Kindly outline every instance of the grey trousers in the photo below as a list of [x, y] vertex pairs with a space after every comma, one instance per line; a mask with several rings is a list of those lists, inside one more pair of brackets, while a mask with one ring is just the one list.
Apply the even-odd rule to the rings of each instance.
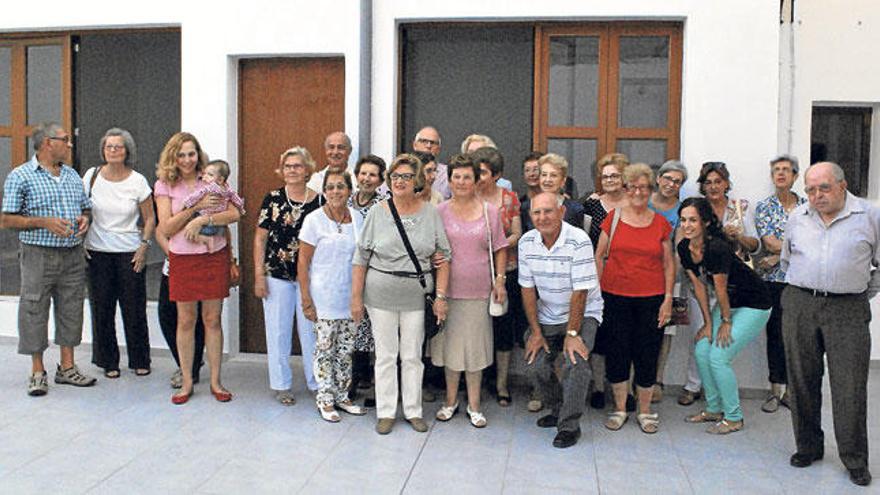
[[[579, 429], [579, 420], [584, 411], [589, 384], [592, 374], [588, 361], [578, 358], [576, 363], [571, 363], [565, 355], [562, 366], [562, 382], [561, 385], [554, 371], [554, 363], [562, 350], [565, 336], [565, 325], [546, 326], [542, 324], [542, 331], [550, 349], [550, 353], [539, 351], [534, 361], [526, 366], [526, 374], [532, 385], [540, 391], [552, 414], [558, 418], [557, 431], [574, 431]], [[587, 347], [591, 350], [598, 323], [595, 319], [585, 318], [581, 331]]]
[[798, 453], [807, 455], [820, 453], [824, 448], [824, 434], [821, 427], [822, 381], [825, 367], [822, 355], [827, 356], [832, 402], [833, 424], [841, 461], [849, 470], [868, 466], [868, 441], [866, 421], [867, 388], [871, 343], [869, 324], [871, 317], [870, 307], [865, 294], [834, 297], [819, 297], [793, 286], [789, 286], [783, 290], [781, 301], [783, 309], [782, 326], [788, 376], [788, 391], [791, 395], [790, 404], [793, 427]]

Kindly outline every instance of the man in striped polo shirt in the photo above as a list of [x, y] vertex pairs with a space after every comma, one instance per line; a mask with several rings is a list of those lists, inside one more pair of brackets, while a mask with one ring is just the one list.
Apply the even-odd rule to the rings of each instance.
[[32, 357], [32, 370], [28, 385], [28, 395], [43, 396], [48, 392], [48, 381], [43, 362], [43, 353], [48, 347], [48, 324], [50, 301], [55, 308], [55, 341], [61, 348], [61, 361], [53, 378], [56, 383], [83, 387], [94, 385], [96, 380], [81, 373], [74, 363], [74, 347], [80, 344], [82, 333], [84, 290], [86, 283], [86, 263], [81, 243], [90, 223], [89, 216], [91, 205], [77, 171], [63, 163], [69, 156], [73, 138], [59, 124], [50, 122], [38, 125], [31, 134], [35, 153], [31, 160], [13, 169], [5, 180], [0, 227], [19, 231], [21, 284], [18, 320], [19, 339], [18, 352]]
[[[579, 419], [583, 413], [591, 371], [587, 362], [602, 315], [603, 304], [600, 291], [591, 242], [586, 232], [563, 222], [564, 206], [560, 205], [555, 194], [541, 193], [532, 199], [529, 213], [535, 228], [522, 236], [518, 244], [519, 274], [523, 303], [529, 326], [525, 351], [527, 376], [542, 393], [551, 412], [537, 421], [538, 427], [557, 427], [557, 434], [553, 441], [554, 447], [565, 448], [576, 444], [580, 434]], [[562, 384], [558, 382], [552, 366], [561, 351], [564, 357]]]

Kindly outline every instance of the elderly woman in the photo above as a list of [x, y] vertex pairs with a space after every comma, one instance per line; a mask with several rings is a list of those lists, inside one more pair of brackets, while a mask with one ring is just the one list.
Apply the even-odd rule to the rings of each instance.
[[[362, 225], [370, 209], [375, 205], [385, 199], [386, 195], [379, 192], [379, 188], [384, 184], [386, 164], [382, 158], [374, 155], [366, 155], [358, 160], [355, 166], [355, 179], [359, 186], [358, 190], [349, 197], [347, 206], [357, 212], [358, 224]], [[369, 317], [365, 314], [357, 328], [352, 359], [352, 383], [349, 391], [350, 397], [354, 399], [359, 383], [363, 382], [367, 387], [372, 380], [373, 374], [370, 357], [374, 349], [374, 344]], [[372, 407], [376, 404], [374, 398], [367, 398], [364, 402], [366, 406]]]
[[297, 278], [298, 266], [299, 234], [306, 216], [320, 207], [321, 197], [306, 186], [314, 168], [314, 162], [308, 150], [300, 146], [295, 146], [281, 154], [276, 172], [285, 183], [281, 188], [271, 191], [264, 198], [261, 206], [254, 238], [253, 258], [255, 278], [255, 295], [263, 300], [263, 306], [266, 335], [269, 384], [279, 402], [284, 405], [293, 405], [294, 397], [291, 391], [292, 377], [289, 360], [294, 316], [302, 351], [304, 373], [307, 389], [314, 391], [319, 388], [313, 372], [313, 363], [315, 340], [312, 321], [306, 317], [305, 311], [313, 309], [304, 303]]
[[185, 404], [193, 393], [192, 363], [197, 305], [201, 302], [201, 313], [205, 328], [205, 342], [210, 370], [210, 391], [218, 402], [229, 402], [233, 395], [223, 387], [220, 378], [223, 338], [220, 319], [223, 298], [228, 297], [231, 255], [225, 238], [218, 238], [211, 247], [198, 242], [199, 232], [205, 225], [229, 225], [238, 221], [240, 212], [231, 204], [223, 213], [193, 217], [195, 213], [206, 208], [216, 208], [223, 199], [215, 195], [208, 195], [190, 208], [183, 207], [185, 198], [201, 187], [199, 175], [207, 163], [207, 158], [194, 135], [183, 132], [174, 135], [166, 144], [160, 156], [155, 193], [159, 220], [158, 233], [169, 238], [169, 300], [176, 302], [178, 311], [177, 343], [182, 375], [182, 388], [171, 397], [174, 404]]
[[[578, 228], [584, 228], [584, 207], [576, 201], [566, 198], [564, 194], [565, 181], [568, 174], [568, 161], [563, 157], [554, 153], [549, 153], [542, 156], [538, 161], [540, 172], [539, 184], [542, 192], [550, 192], [557, 195], [560, 205], [565, 206], [564, 221]], [[532, 220], [529, 214], [530, 200], [524, 200], [521, 206], [521, 219], [524, 233], [534, 228]]]
[[[467, 154], [472, 153], [481, 148], [486, 147], [494, 149], [498, 149], [495, 143], [489, 136], [478, 134], [471, 134], [464, 139], [461, 146], [461, 154]], [[512, 191], [512, 183], [508, 180], [502, 177], [496, 181], [498, 186], [508, 190]]]
[[654, 434], [659, 428], [659, 415], [650, 411], [653, 385], [656, 377], [657, 359], [663, 335], [663, 327], [668, 324], [671, 316], [674, 278], [674, 259], [671, 238], [672, 228], [666, 220], [646, 206], [655, 182], [651, 168], [644, 164], [631, 164], [624, 169], [624, 181], [629, 200], [627, 205], [610, 213], [603, 222], [596, 254], [596, 263], [602, 289], [608, 325], [608, 340], [605, 352], [607, 360], [607, 373], [614, 395], [614, 408], [604, 425], [611, 430], [619, 430], [629, 417], [626, 411], [627, 385], [631, 365], [635, 370], [638, 409], [637, 418], [641, 431]]
[[477, 184], [477, 192], [480, 199], [497, 208], [501, 215], [501, 221], [508, 247], [506, 252], [507, 260], [506, 267], [496, 273], [506, 275], [505, 288], [508, 299], [508, 312], [501, 316], [493, 318], [493, 342], [495, 350], [495, 384], [497, 402], [503, 407], [509, 406], [511, 401], [508, 385], [509, 365], [516, 335], [522, 334], [527, 324], [524, 319], [517, 269], [517, 244], [522, 232], [519, 201], [515, 193], [497, 186], [497, 181], [501, 176], [504, 166], [504, 159], [500, 152], [491, 148], [481, 148], [472, 154], [473, 161], [479, 166], [480, 174]]
[[626, 155], [621, 153], [611, 153], [605, 155], [598, 160], [596, 166], [596, 190], [583, 203], [584, 214], [590, 216], [591, 220], [588, 232], [594, 247], [598, 245], [598, 241], [601, 231], [601, 225], [610, 210], [626, 206], [628, 199], [622, 178], [624, 168], [630, 164]]
[[[732, 359], [760, 333], [770, 316], [770, 295], [760, 278], [735, 255], [736, 244], [727, 238], [709, 201], [702, 198], [687, 198], [680, 208], [680, 224], [684, 238], [677, 246], [679, 257], [693, 285], [705, 323], [696, 336], [696, 358], [706, 397], [706, 409], [686, 419], [691, 423], [713, 423], [706, 431], [713, 434], [727, 434], [743, 429], [743, 413], [740, 405], [736, 376], [732, 366]], [[711, 310], [707, 287], [711, 283], [718, 302]]]
[[[687, 179], [687, 170], [683, 163], [677, 160], [668, 160], [657, 170], [657, 187], [649, 200], [648, 207], [663, 216], [670, 224], [674, 232], [678, 223], [678, 209], [681, 202], [679, 198], [680, 189]], [[666, 327], [658, 358], [657, 376], [653, 391], [652, 402], [656, 403], [662, 401], [663, 393], [663, 383], [666, 364], [671, 346], [672, 337], [676, 332], [677, 326], [671, 325]], [[681, 285], [677, 283], [676, 287], [677, 291]]]
[[798, 176], [798, 159], [788, 155], [780, 155], [770, 162], [771, 176], [775, 189], [775, 193], [757, 204], [755, 212], [756, 229], [761, 239], [766, 255], [758, 260], [755, 269], [767, 284], [772, 303], [772, 311], [766, 328], [767, 332], [766, 348], [769, 372], [770, 394], [762, 407], [763, 412], [773, 413], [777, 411], [780, 404], [787, 405], [787, 398], [785, 391], [787, 380], [785, 357], [781, 326], [782, 318], [781, 293], [785, 287], [785, 273], [779, 263], [782, 244], [789, 214], [799, 205], [807, 201], [790, 190]]
[[[461, 372], [465, 372], [468, 401], [467, 411], [472, 426], [479, 428], [487, 426], [487, 421], [480, 409], [480, 393], [482, 370], [493, 363], [492, 321], [488, 311], [489, 297], [500, 303], [506, 298], [505, 277], [507, 239], [504, 234], [498, 209], [493, 205], [484, 202], [476, 195], [476, 182], [480, 170], [469, 155], [455, 155], [447, 166], [452, 198], [438, 208], [455, 257], [451, 261], [448, 291], [449, 317], [446, 328], [431, 340], [431, 355], [434, 366], [444, 366], [446, 378], [446, 402], [435, 415], [439, 421], [449, 421], [458, 410], [458, 387]], [[489, 260], [494, 252], [495, 279], [490, 274]]]
[[[364, 224], [353, 261], [351, 313], [355, 322], [360, 322], [366, 308], [370, 316], [376, 350], [375, 379], [377, 414], [377, 434], [388, 434], [393, 427], [398, 396], [397, 359], [401, 360], [402, 399], [404, 416], [416, 432], [426, 432], [427, 426], [422, 415], [421, 389], [423, 368], [420, 354], [424, 338], [425, 292], [420, 281], [424, 281], [428, 291], [436, 288], [436, 296], [432, 310], [436, 319], [442, 321], [446, 319], [446, 299], [449, 268], [446, 262], [439, 263], [435, 276], [430, 272], [433, 254], [440, 252], [446, 260], [451, 259], [451, 252], [441, 218], [434, 207], [416, 197], [416, 189], [425, 186], [421, 162], [412, 155], [402, 154], [393, 161], [386, 180], [392, 194], [391, 198], [370, 210]], [[415, 257], [416, 267], [405, 246], [398, 224], [401, 226]]]
[[433, 190], [433, 185], [437, 177], [437, 165], [435, 156], [429, 152], [414, 151], [412, 154], [418, 158], [423, 165], [423, 171], [425, 179], [425, 185], [416, 195], [424, 201], [429, 202], [435, 206], [439, 205], [444, 199], [441, 193]]
[[[88, 283], [93, 339], [92, 362], [105, 370], [104, 375], [109, 378], [118, 378], [120, 356], [116, 336], [116, 309], [118, 304], [122, 313], [129, 367], [140, 377], [150, 374], [150, 348], [146, 312], [146, 285], [145, 270], [146, 256], [156, 225], [151, 188], [145, 177], [133, 169], [136, 162], [135, 142], [128, 131], [117, 128], [107, 130], [100, 142], [99, 152], [104, 163], [87, 171], [82, 179], [92, 203], [92, 223], [85, 239], [85, 246], [89, 253], [88, 270]], [[139, 226], [139, 218], [143, 218], [143, 224]]]
[[705, 196], [722, 226], [725, 233], [735, 244], [737, 255], [742, 259], [748, 261], [751, 255], [758, 253], [761, 247], [755, 226], [754, 213], [747, 200], [729, 198], [728, 194], [731, 188], [730, 174], [724, 162], [705, 162], [702, 167], [698, 179], [701, 194]]
[[530, 199], [541, 192], [540, 185], [540, 167], [537, 161], [545, 154], [537, 151], [532, 151], [522, 160], [522, 175], [526, 190], [525, 194], [521, 195], [519, 199], [522, 204], [525, 200]]
[[365, 414], [364, 409], [352, 403], [348, 394], [351, 380], [352, 356], [356, 334], [356, 325], [351, 317], [351, 274], [350, 265], [362, 221], [358, 213], [346, 206], [352, 188], [351, 177], [347, 171], [329, 170], [324, 176], [323, 189], [326, 205], [306, 216], [299, 237], [298, 279], [305, 316], [313, 322], [317, 336], [314, 357], [314, 373], [319, 386], [316, 396], [317, 407], [323, 419], [329, 422], [340, 422], [336, 408], [356, 416]]

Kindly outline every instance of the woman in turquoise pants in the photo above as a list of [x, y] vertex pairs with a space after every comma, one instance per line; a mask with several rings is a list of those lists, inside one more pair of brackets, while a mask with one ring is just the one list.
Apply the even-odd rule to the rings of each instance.
[[[731, 362], [763, 329], [770, 315], [771, 299], [765, 284], [746, 264], [737, 257], [732, 243], [725, 235], [708, 202], [702, 198], [689, 198], [682, 203], [679, 212], [683, 238], [677, 247], [681, 262], [693, 284], [705, 323], [695, 337], [696, 343], [695, 353], [697, 366], [705, 390], [706, 410], [685, 419], [692, 423], [713, 423], [706, 431], [715, 434], [726, 434], [741, 430], [744, 424], [736, 376]], [[713, 286], [717, 302], [711, 312], [707, 287]]]

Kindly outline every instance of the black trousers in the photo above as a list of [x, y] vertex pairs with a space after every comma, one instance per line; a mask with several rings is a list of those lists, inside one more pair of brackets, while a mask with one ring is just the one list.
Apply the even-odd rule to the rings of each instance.
[[[169, 296], [168, 277], [163, 274], [160, 286], [160, 290], [158, 304], [158, 313], [161, 330], [174, 359], [178, 366], [180, 365], [176, 342], [177, 322], [177, 312], [176, 303], [170, 301]], [[203, 363], [203, 356], [205, 344], [205, 336], [204, 325], [201, 316], [201, 301], [197, 305], [197, 318], [195, 328], [195, 342], [192, 375], [195, 380], [199, 375], [200, 369]]]
[[639, 387], [646, 388], [653, 386], [656, 379], [657, 362], [664, 331], [657, 326], [657, 317], [664, 296], [634, 297], [621, 296], [603, 292], [605, 308], [604, 316], [608, 319], [607, 346], [604, 350], [606, 358], [606, 375], [611, 384], [626, 382], [629, 378], [631, 365], [635, 370], [635, 382]]
[[92, 363], [107, 370], [119, 370], [120, 355], [116, 335], [115, 319], [117, 304], [121, 308], [127, 351], [129, 369], [150, 369], [150, 353], [149, 334], [146, 315], [146, 286], [145, 269], [137, 274], [132, 268], [131, 261], [134, 253], [110, 253], [89, 251], [91, 258], [88, 262], [88, 284], [93, 340]]
[[787, 284], [779, 282], [767, 282], [767, 286], [771, 296], [772, 302], [772, 308], [770, 317], [766, 325], [766, 349], [769, 372], [769, 382], [775, 384], [787, 384], [787, 379], [784, 343], [782, 333], [782, 317], [783, 311], [781, 301], [781, 296], [783, 291]]
[[823, 357], [827, 358], [832, 404], [833, 422], [840, 460], [849, 469], [868, 467], [868, 434], [866, 421], [867, 403], [867, 383], [870, 359], [871, 339], [869, 325], [871, 313], [866, 293], [835, 297], [816, 296], [793, 286], [788, 286], [782, 293], [783, 323], [791, 415], [797, 451], [808, 456], [824, 450], [824, 433], [821, 426], [822, 398], [822, 381], [825, 369]]

